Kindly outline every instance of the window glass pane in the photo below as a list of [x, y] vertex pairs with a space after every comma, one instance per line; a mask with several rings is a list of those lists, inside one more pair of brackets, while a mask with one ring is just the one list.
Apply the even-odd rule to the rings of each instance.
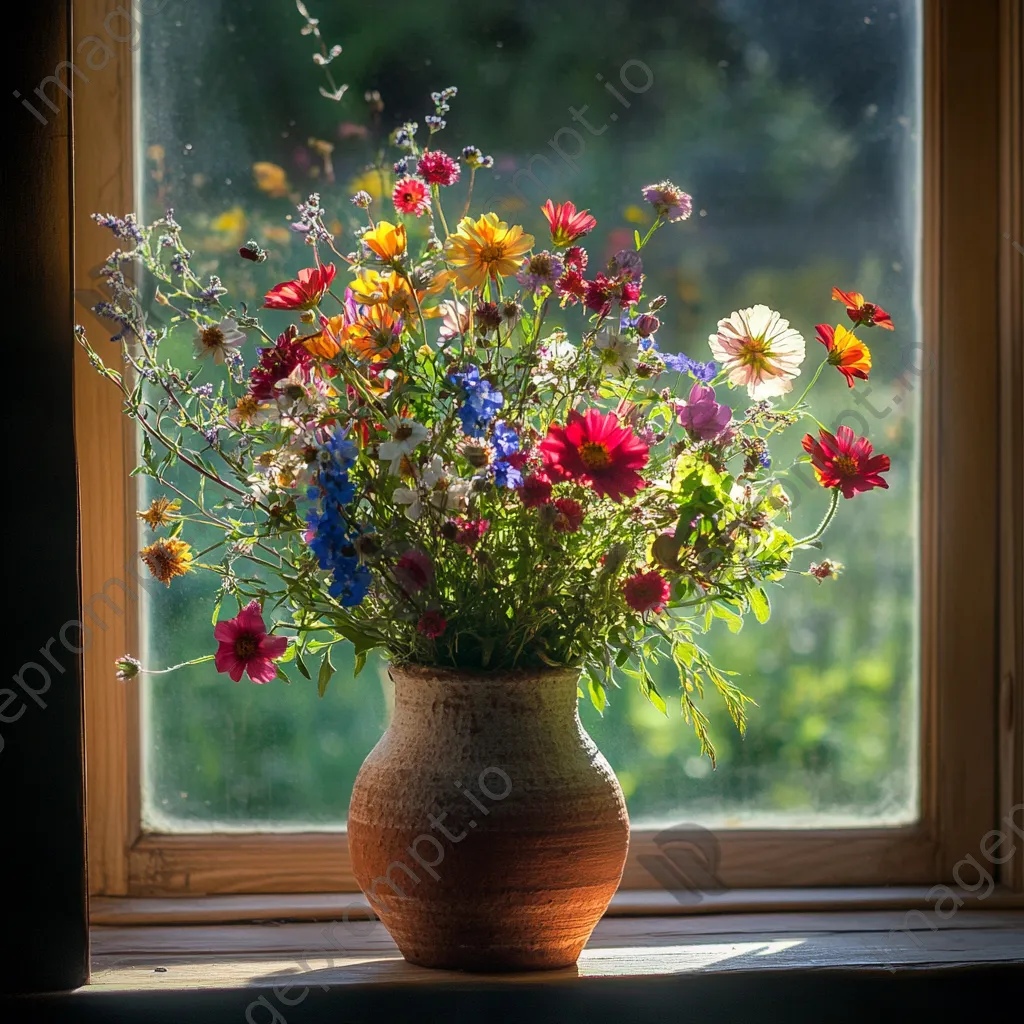
[[[649, 294], [669, 296], [660, 347], [708, 359], [707, 336], [730, 311], [762, 301], [783, 312], [815, 347], [814, 324], [845, 319], [829, 295], [833, 285], [874, 296], [895, 316], [897, 332], [873, 332], [874, 381], [849, 391], [839, 373], [825, 375], [814, 410], [826, 425], [845, 421], [893, 457], [889, 491], [876, 491], [844, 507], [822, 553], [848, 566], [837, 581], [796, 580], [775, 595], [771, 622], [736, 634], [714, 627], [709, 647], [756, 701], [746, 738], [738, 737], [713, 694], [705, 701], [721, 758], [713, 773], [677, 708], [664, 719], [634, 690], [615, 691], [604, 719], [581, 703], [583, 721], [619, 774], [636, 824], [696, 820], [721, 825], [905, 822], [917, 816], [917, 526], [920, 371], [917, 295], [920, 188], [920, 3], [910, 0], [852, 3], [848, 0], [712, 0], [683, 4], [627, 4], [617, 0], [557, 0], [553, 3], [395, 0], [387, 9], [309, 1], [327, 42], [345, 46], [329, 70], [350, 89], [339, 104], [318, 95], [324, 77], [293, 5], [207, 0], [202, 4], [169, 4], [144, 22], [141, 55], [142, 188], [147, 220], [173, 206], [202, 272], [219, 274], [235, 298], [257, 308], [267, 288], [308, 264], [308, 250], [286, 224], [296, 202], [315, 189], [346, 231], [356, 222], [348, 198], [358, 187], [379, 193], [375, 177], [364, 175], [381, 135], [407, 118], [423, 123], [432, 90], [459, 85], [442, 141], [452, 151], [471, 143], [495, 156], [495, 170], [478, 176], [476, 199], [542, 236], [539, 206], [548, 196], [589, 208], [599, 219], [590, 252], [609, 255], [628, 242], [644, 216], [639, 187], [668, 176], [696, 197], [693, 219], [657, 235], [645, 255]], [[343, 822], [354, 774], [387, 722], [389, 694], [384, 664], [372, 661], [356, 680], [348, 659], [320, 701], [314, 682], [235, 684], [206, 664], [150, 680], [144, 688], [146, 825], [166, 829], [337, 827]], [[149, 600], [144, 625], [147, 664], [174, 664], [210, 651], [215, 577], [193, 574]], [[796, 536], [812, 532], [828, 500], [804, 466], [789, 480]], [[262, 266], [240, 260], [236, 249], [252, 237], [271, 253]], [[363, 94], [375, 88], [385, 104], [378, 121], [369, 113]], [[184, 362], [191, 342], [183, 331], [168, 353]], [[662, 693], [678, 692], [674, 668], [663, 665]], [[447, 204], [460, 207], [462, 182]]]

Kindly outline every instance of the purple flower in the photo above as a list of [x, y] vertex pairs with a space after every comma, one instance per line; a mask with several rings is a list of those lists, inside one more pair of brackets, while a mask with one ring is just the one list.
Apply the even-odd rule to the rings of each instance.
[[670, 223], [688, 218], [692, 211], [692, 197], [667, 180], [656, 184], [644, 187], [642, 191], [644, 200], [653, 206], [657, 215]]
[[518, 282], [535, 293], [540, 292], [544, 287], [553, 288], [564, 271], [563, 261], [557, 256], [545, 250], [525, 259], [516, 277]]
[[689, 371], [695, 379], [703, 383], [708, 383], [714, 379], [718, 372], [718, 367], [714, 361], [703, 363], [691, 360], [690, 363]]
[[717, 403], [714, 389], [698, 382], [693, 385], [686, 403], [677, 408], [677, 414], [680, 424], [695, 438], [705, 441], [714, 439], [728, 426], [732, 417], [732, 411], [729, 407]]
[[609, 262], [609, 271], [612, 276], [628, 276], [631, 281], [638, 282], [643, 276], [643, 265], [641, 256], [636, 252], [625, 248], [616, 252]]

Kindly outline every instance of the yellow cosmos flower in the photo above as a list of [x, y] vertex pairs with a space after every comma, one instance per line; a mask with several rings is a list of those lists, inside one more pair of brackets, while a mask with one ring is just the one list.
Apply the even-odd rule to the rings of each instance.
[[184, 575], [191, 570], [193, 557], [189, 544], [177, 538], [160, 538], [152, 544], [143, 548], [140, 554], [153, 576], [168, 587], [173, 578]]
[[417, 290], [415, 297], [406, 279], [398, 274], [384, 274], [376, 270], [363, 268], [359, 271], [351, 286], [354, 298], [360, 304], [369, 306], [383, 304], [395, 312], [405, 317], [417, 315], [417, 298], [421, 304], [428, 293], [423, 290]]
[[384, 262], [389, 262], [399, 258], [407, 249], [407, 235], [404, 223], [396, 226], [386, 221], [380, 221], [374, 228], [362, 236], [362, 242], [380, 259]]
[[344, 314], [339, 314], [328, 318], [328, 327], [310, 336], [304, 336], [299, 339], [308, 352], [325, 360], [330, 360], [339, 353], [341, 347], [339, 339], [344, 329]]
[[468, 217], [462, 219], [456, 232], [448, 238], [445, 244], [445, 255], [461, 288], [470, 289], [481, 287], [488, 277], [494, 278], [511, 276], [518, 271], [523, 257], [534, 244], [534, 236], [524, 233], [522, 227], [517, 225], [511, 227], [492, 213], [486, 213], [477, 222]]
[[349, 182], [348, 189], [349, 193], [353, 194], [360, 191], [365, 191], [375, 200], [379, 200], [385, 195], [390, 195], [393, 185], [391, 175], [383, 170], [371, 169], [356, 176]]
[[289, 187], [285, 170], [276, 164], [261, 161], [254, 163], [252, 168], [257, 187], [271, 197], [282, 197], [288, 195]]

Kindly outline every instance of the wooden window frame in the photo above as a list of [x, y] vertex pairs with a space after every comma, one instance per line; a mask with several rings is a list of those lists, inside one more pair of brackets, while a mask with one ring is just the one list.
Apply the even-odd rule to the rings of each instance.
[[[907, 827], [720, 831], [719, 879], [730, 890], [832, 886], [919, 886], [952, 880], [954, 868], [1024, 797], [1024, 699], [1021, 695], [1022, 571], [1021, 310], [1024, 232], [1021, 179], [1021, 12], [1019, 0], [924, 0], [922, 320], [926, 371], [922, 377], [920, 821]], [[155, 834], [141, 830], [139, 683], [118, 683], [111, 668], [115, 657], [137, 648], [131, 572], [137, 558], [128, 471], [134, 466], [132, 435], [114, 389], [89, 370], [80, 351], [76, 377], [76, 429], [80, 476], [83, 595], [107, 593], [120, 606], [98, 601], [103, 628], [95, 630], [84, 657], [90, 887], [92, 895], [130, 897], [356, 891], [343, 833]], [[121, 214], [134, 208], [135, 83], [130, 42], [114, 43], [116, 58], [75, 91], [75, 274], [78, 317], [100, 336], [104, 328], [86, 311], [96, 285], [89, 274], [107, 255], [108, 241], [87, 219], [96, 208]], [[634, 831], [622, 890], [654, 888], [639, 858], [657, 851], [651, 832]], [[106, 0], [74, 0], [74, 43], [97, 31], [108, 11]], [[1000, 884], [1006, 892], [1024, 892], [1024, 856], [1001, 868]]]

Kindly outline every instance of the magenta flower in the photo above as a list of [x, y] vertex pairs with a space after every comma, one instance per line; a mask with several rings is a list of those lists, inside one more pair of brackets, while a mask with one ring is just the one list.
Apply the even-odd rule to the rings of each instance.
[[283, 656], [288, 642], [286, 637], [274, 637], [267, 632], [258, 600], [253, 599], [235, 618], [217, 623], [214, 629], [214, 637], [220, 643], [214, 659], [217, 672], [227, 673], [233, 681], [239, 682], [244, 672], [248, 674], [252, 682], [260, 684], [269, 682], [276, 677], [277, 670], [272, 660]]
[[394, 573], [396, 580], [407, 594], [416, 594], [431, 584], [434, 578], [434, 569], [432, 561], [426, 553], [418, 549], [410, 549], [401, 556], [395, 564]]
[[711, 440], [721, 434], [731, 421], [733, 411], [727, 406], [717, 403], [714, 389], [697, 382], [693, 385], [686, 403], [676, 408], [679, 423], [693, 436], [700, 440]]

